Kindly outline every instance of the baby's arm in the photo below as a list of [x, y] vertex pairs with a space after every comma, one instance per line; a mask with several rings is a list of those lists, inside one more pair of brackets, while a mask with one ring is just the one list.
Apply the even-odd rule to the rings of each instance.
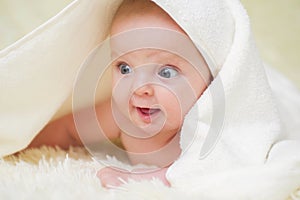
[[30, 144], [27, 148], [35, 147], [39, 147], [43, 145], [52, 146], [58, 146], [64, 149], [68, 149], [69, 146], [81, 146], [82, 144], [76, 131], [72, 113], [71, 113], [53, 121], [47, 124], [39, 133]]
[[[43, 145], [54, 146], [58, 146], [64, 149], [68, 149], [71, 146], [82, 146], [79, 135], [77, 131], [72, 113], [64, 116], [51, 122], [44, 127], [34, 139], [28, 147], [39, 147]], [[101, 123], [101, 127], [104, 131], [106, 135], [109, 139], [113, 139], [119, 137], [119, 129], [115, 123], [112, 114], [111, 110], [110, 99], [107, 100], [100, 103], [96, 106], [96, 112], [98, 119]]]

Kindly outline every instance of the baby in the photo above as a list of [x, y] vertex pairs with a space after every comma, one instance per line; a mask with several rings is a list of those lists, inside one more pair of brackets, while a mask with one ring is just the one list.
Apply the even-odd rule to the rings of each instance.
[[[190, 62], [179, 55], [160, 49], [154, 49], [146, 48], [133, 51], [123, 54], [118, 53], [121, 47], [132, 41], [113, 40], [115, 36], [134, 30], [148, 29], [167, 30], [184, 36], [190, 41], [186, 34], [169, 15], [154, 3], [148, 0], [125, 0], [119, 8], [114, 17], [110, 30], [112, 55], [114, 59], [110, 67], [112, 74], [112, 96], [96, 106], [96, 111], [99, 122], [106, 137], [111, 140], [119, 138], [132, 164], [144, 163], [157, 165], [162, 169], [147, 173], [131, 173], [112, 169], [107, 167], [98, 172], [98, 176], [104, 186], [121, 184], [119, 177], [125, 180], [129, 178], [137, 180], [157, 178], [169, 185], [165, 175], [168, 165], [180, 155], [179, 134], [184, 117], [209, 84], [211, 77], [209, 70], [202, 56], [198, 53], [199, 66], [195, 67]], [[48, 124], [31, 143], [29, 147], [36, 147], [43, 145], [59, 146], [66, 149], [70, 146], [83, 145], [75, 126], [73, 115], [69, 114]], [[115, 113], [124, 116], [126, 122], [150, 134], [146, 138], [143, 132], [129, 133], [118, 120]], [[160, 155], [148, 156], [146, 155], [162, 149], [171, 142], [171, 144], [167, 151], [162, 151]], [[137, 157], [129, 152], [140, 153], [146, 156]], [[188, 89], [193, 95], [188, 96]], [[145, 40], [154, 39], [147, 36]], [[176, 40], [172, 44], [176, 48]], [[159, 40], [164, 38], [154, 38]]]

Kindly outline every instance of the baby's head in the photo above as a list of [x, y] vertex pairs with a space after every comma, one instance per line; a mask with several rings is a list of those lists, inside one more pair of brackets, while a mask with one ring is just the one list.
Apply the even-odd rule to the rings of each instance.
[[[113, 83], [113, 101], [115, 105], [131, 122], [140, 127], [147, 127], [156, 123], [159, 128], [158, 132], [164, 132], [177, 133], [180, 129], [182, 125], [184, 117], [206, 88], [211, 78], [208, 68], [201, 54], [197, 51], [196, 58], [198, 66], [193, 66], [186, 57], [173, 53], [186, 48], [185, 45], [181, 46], [177, 42], [184, 37], [188, 45], [192, 43], [183, 29], [162, 9], [150, 0], [125, 0], [119, 8], [113, 20], [110, 33], [112, 37], [111, 43], [112, 55], [115, 59], [112, 65]], [[161, 32], [162, 34], [169, 33], [171, 38], [177, 35], [178, 41], [175, 40], [168, 44], [168, 49], [164, 48], [151, 48], [147, 47], [120, 53], [122, 47], [135, 42], [135, 34], [140, 34], [141, 32], [146, 33], [144, 37], [145, 45], [149, 41], [158, 41], [165, 42], [165, 37], [157, 37], [157, 33]], [[112, 39], [123, 34], [131, 35], [128, 40]], [[193, 47], [195, 52], [196, 47]]]

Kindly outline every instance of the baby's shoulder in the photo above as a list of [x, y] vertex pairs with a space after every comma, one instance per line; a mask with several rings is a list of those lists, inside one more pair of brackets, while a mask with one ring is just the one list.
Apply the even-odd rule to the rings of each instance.
[[120, 136], [120, 130], [116, 123], [114, 118], [113, 116], [111, 102], [111, 98], [108, 98], [96, 104], [95, 109], [96, 113], [100, 128], [101, 128], [109, 139], [113, 139], [121, 137]]

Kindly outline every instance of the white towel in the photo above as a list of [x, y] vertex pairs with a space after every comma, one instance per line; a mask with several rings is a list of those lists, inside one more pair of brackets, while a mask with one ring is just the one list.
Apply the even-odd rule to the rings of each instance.
[[[208, 50], [215, 60], [221, 60], [219, 66], [219, 73], [215, 80], [219, 78], [223, 88], [219, 85], [213, 86], [219, 88], [211, 91], [209, 89], [199, 100], [196, 105], [198, 109], [199, 116], [192, 114], [187, 116], [186, 122], [193, 120], [192, 124], [198, 124], [198, 138], [194, 139], [192, 147], [188, 148], [182, 160], [186, 159], [190, 159], [197, 163], [205, 171], [223, 170], [227, 168], [237, 167], [252, 164], [263, 163], [266, 159], [271, 146], [279, 139], [280, 133], [279, 117], [272, 96], [271, 90], [268, 84], [263, 65], [257, 53], [251, 34], [248, 18], [244, 10], [237, 1], [231, 1], [212, 0], [208, 1], [196, 1], [182, 2], [180, 8], [184, 8], [178, 12], [170, 13], [173, 18], [180, 19], [181, 16], [189, 15], [194, 17], [190, 20], [198, 23], [193, 23], [194, 30], [208, 29], [208, 33], [203, 33], [208, 38], [204, 40]], [[224, 114], [224, 121], [221, 121], [220, 139], [214, 149], [205, 159], [199, 160], [199, 151], [206, 136], [207, 131], [211, 126], [214, 115], [220, 115]], [[220, 93], [224, 91], [224, 103], [217, 111], [212, 105], [213, 103], [210, 96], [213, 92]], [[182, 133], [183, 143], [186, 136], [193, 132], [190, 127], [184, 125]], [[190, 36], [196, 41], [200, 40], [204, 37], [200, 34]], [[184, 29], [186, 25], [177, 20]], [[219, 112], [223, 107], [224, 105], [224, 113]], [[177, 6], [181, 3], [178, 0], [177, 4], [171, 4]], [[198, 12], [197, 7], [204, 8]], [[209, 33], [215, 33], [211, 38]], [[230, 37], [226, 36], [229, 31]], [[218, 19], [223, 20], [220, 23]], [[214, 54], [215, 50], [218, 54]], [[187, 140], [192, 141], [188, 137]]]
[[[79, 67], [87, 55], [106, 35], [105, 31], [108, 24], [106, 7], [109, 3], [106, 1], [80, 1], [75, 1], [55, 17], [51, 19], [23, 38], [0, 52], [0, 78], [1, 82], [0, 87], [1, 94], [0, 103], [0, 155], [5, 155], [13, 153], [26, 147], [34, 137], [48, 122], [71, 93], [73, 84]], [[67, 105], [63, 110], [70, 111], [71, 106]]]
[[[282, 199], [295, 189], [300, 186], [300, 168], [299, 164], [300, 156], [297, 150], [300, 146], [298, 141], [280, 141], [286, 138], [280, 127], [281, 123], [277, 105], [277, 101], [269, 85], [262, 62], [258, 55], [251, 33], [249, 22], [246, 12], [237, 0], [154, 0], [154, 2], [167, 12], [186, 32], [195, 44], [201, 47], [204, 57], [214, 63], [212, 70], [215, 79], [188, 114], [185, 119], [181, 134], [181, 147], [183, 152], [180, 158], [170, 167], [167, 176], [172, 186], [196, 194], [207, 195], [208, 198], [217, 199], [221, 196], [226, 199], [234, 199], [235, 190], [240, 190], [239, 199]], [[38, 132], [54, 115], [58, 111], [72, 91], [72, 85], [75, 79], [77, 70], [90, 51], [105, 38], [113, 15], [121, 0], [76, 0], [59, 14], [13, 45], [0, 52], [0, 90], [1, 94], [0, 105], [0, 155], [6, 155], [20, 150], [26, 146]], [[300, 116], [299, 107], [296, 107], [291, 120], [285, 120], [285, 126], [289, 128], [289, 122]], [[258, 190], [253, 193], [253, 187], [259, 188], [270, 189], [268, 194], [261, 194]], [[70, 110], [70, 104], [65, 104], [62, 109], [66, 112]], [[299, 98], [298, 91], [288, 90], [292, 93], [296, 93], [295, 97]], [[214, 195], [215, 188], [224, 189]], [[299, 138], [295, 132], [293, 138]], [[281, 106], [280, 110], [286, 110]]]

